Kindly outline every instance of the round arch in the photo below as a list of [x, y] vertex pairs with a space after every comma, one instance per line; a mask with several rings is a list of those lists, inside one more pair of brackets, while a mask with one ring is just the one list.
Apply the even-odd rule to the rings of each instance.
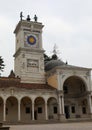
[[[84, 116], [83, 113], [84, 115], [83, 110], [84, 110], [83, 107], [84, 109], [83, 104], [79, 102], [81, 102], [86, 98], [87, 98], [87, 93], [86, 93], [88, 89], [87, 90], [87, 86], [85, 82], [81, 77], [77, 76], [71, 76], [69, 77], [65, 80], [63, 85], [64, 97], [64, 104], [65, 114], [66, 118], [83, 117]], [[86, 117], [88, 116], [86, 112], [85, 117]], [[84, 108], [86, 109], [87, 109], [89, 108]]]
[[18, 101], [16, 97], [12, 96], [11, 96], [7, 98], [6, 103], [6, 120], [9, 121], [17, 121], [18, 119]]
[[34, 116], [35, 120], [41, 120], [45, 119], [45, 102], [44, 98], [39, 96], [40, 97], [36, 97], [34, 101]]
[[71, 76], [67, 78], [64, 82], [63, 86], [64, 94], [67, 94], [65, 93], [70, 94], [68, 93], [72, 94], [75, 93], [76, 94], [80, 94], [86, 91], [87, 91], [87, 87], [83, 79], [77, 76]]
[[32, 101], [32, 99], [28, 96], [23, 96], [22, 98], [21, 96], [20, 102], [23, 100], [27, 99], [28, 100]]
[[48, 118], [51, 119], [58, 119], [58, 103], [56, 98], [54, 97], [49, 97], [47, 101], [48, 109]]
[[38, 100], [38, 103], [41, 99], [42, 102], [45, 102], [44, 98], [40, 96], [39, 96], [35, 98], [34, 102], [36, 103]]
[[48, 98], [47, 102], [51, 99], [53, 99], [57, 101], [57, 98], [52, 96]]
[[79, 80], [81, 80], [81, 82], [83, 82], [86, 88], [86, 90], [88, 90], [86, 80], [82, 77], [79, 75], [71, 75], [66, 77], [65, 76], [63, 83], [63, 87], [64, 85], [64, 84], [67, 80], [71, 78], [75, 78]]
[[22, 97], [20, 102], [21, 104], [20, 109], [21, 107], [21, 120], [24, 121], [30, 121], [32, 118], [32, 101], [30, 97], [26, 96], [25, 96], [23, 97]]

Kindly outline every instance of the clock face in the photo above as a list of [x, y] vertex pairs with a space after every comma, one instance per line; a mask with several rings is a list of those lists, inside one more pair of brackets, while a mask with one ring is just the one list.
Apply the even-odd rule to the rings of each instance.
[[32, 35], [28, 36], [27, 37], [27, 43], [31, 45], [35, 45], [36, 43], [36, 38]]

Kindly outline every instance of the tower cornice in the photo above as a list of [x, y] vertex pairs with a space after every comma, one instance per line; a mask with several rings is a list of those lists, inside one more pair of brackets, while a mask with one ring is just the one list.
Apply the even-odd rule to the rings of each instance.
[[21, 27], [25, 29], [26, 28], [30, 28], [31, 29], [33, 25], [34, 27], [35, 28], [39, 30], [40, 30], [45, 26], [41, 24], [43, 23], [30, 21], [24, 20], [21, 21], [20, 20], [16, 27], [14, 31], [15, 34], [17, 34], [17, 33]]
[[40, 53], [44, 53], [45, 51], [43, 50], [32, 48], [33, 49], [29, 48], [19, 48], [13, 56], [15, 57], [19, 55], [21, 51], [22, 52], [26, 52], [24, 51], [31, 52]]

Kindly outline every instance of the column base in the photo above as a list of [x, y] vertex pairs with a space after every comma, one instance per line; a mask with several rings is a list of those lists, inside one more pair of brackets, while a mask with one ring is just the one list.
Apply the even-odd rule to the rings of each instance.
[[58, 119], [62, 122], [66, 121], [65, 115], [63, 114], [59, 114], [58, 117]]
[[92, 113], [90, 113], [90, 117], [92, 120]]

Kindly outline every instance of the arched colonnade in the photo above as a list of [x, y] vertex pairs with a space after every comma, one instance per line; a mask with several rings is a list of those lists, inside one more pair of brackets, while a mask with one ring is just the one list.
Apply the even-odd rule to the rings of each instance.
[[30, 96], [24, 96], [20, 98], [22, 99], [19, 99], [15, 96], [8, 96], [6, 100], [1, 97], [0, 98], [0, 121], [8, 121], [10, 122], [23, 121], [27, 122], [33, 120], [43, 120], [54, 119], [58, 119], [58, 99], [56, 97], [52, 97], [44, 98], [40, 96], [41, 97], [35, 97], [34, 99], [29, 97]]

